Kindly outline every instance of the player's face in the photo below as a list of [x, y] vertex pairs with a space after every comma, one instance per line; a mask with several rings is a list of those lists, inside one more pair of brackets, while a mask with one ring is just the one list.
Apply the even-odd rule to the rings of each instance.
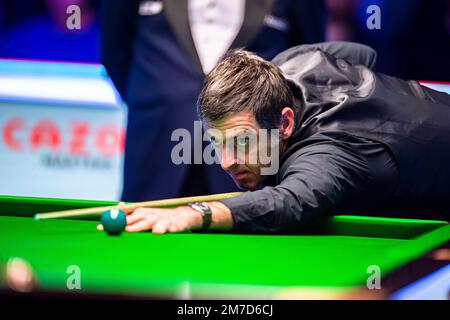
[[267, 176], [262, 174], [261, 169], [269, 163], [261, 164], [261, 154], [267, 155], [266, 151], [270, 149], [269, 137], [261, 135], [260, 127], [255, 118], [250, 112], [241, 112], [213, 123], [205, 124], [209, 138], [220, 160], [221, 166], [233, 179], [240, 188], [247, 190], [255, 190]]

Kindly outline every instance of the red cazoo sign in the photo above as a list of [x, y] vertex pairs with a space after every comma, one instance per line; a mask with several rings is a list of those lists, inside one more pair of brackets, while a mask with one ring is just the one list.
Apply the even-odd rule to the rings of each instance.
[[65, 125], [50, 119], [39, 119], [38, 121], [28, 122], [26, 118], [18, 116], [6, 120], [2, 129], [2, 139], [7, 149], [16, 152], [37, 151], [41, 149], [51, 150], [55, 152], [64, 152], [74, 156], [89, 156], [93, 154], [100, 155], [106, 157], [112, 157], [123, 153], [124, 149], [125, 134], [125, 130], [116, 124], [110, 124], [106, 123], [94, 127], [90, 122], [84, 121], [73, 121]]

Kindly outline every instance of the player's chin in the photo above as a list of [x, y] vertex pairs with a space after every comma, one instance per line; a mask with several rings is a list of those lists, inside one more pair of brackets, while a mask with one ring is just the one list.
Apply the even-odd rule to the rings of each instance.
[[239, 189], [249, 191], [256, 190], [258, 185], [258, 183], [257, 182], [250, 179], [243, 179], [241, 180], [233, 179], [235, 183], [238, 187]]

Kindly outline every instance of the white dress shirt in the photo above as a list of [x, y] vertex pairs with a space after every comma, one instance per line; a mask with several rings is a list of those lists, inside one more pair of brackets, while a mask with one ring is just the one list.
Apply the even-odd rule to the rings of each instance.
[[188, 10], [191, 32], [196, 49], [205, 74], [209, 72], [228, 49], [237, 35], [242, 25], [245, 11], [245, 0], [188, 0]]

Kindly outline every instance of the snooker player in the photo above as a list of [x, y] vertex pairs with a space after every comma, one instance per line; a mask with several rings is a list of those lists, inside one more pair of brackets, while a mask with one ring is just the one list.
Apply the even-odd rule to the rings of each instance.
[[301, 232], [322, 218], [338, 212], [371, 214], [383, 212], [414, 214], [426, 213], [450, 213], [450, 96], [427, 88], [414, 81], [407, 81], [374, 72], [376, 52], [368, 47], [353, 43], [339, 42], [297, 46], [281, 53], [270, 62], [244, 50], [232, 51], [219, 62], [206, 78], [198, 102], [199, 113], [205, 129], [214, 129], [223, 133], [224, 139], [233, 139], [226, 133], [256, 132], [260, 129], [278, 129], [279, 136], [279, 171], [271, 176], [261, 174], [263, 164], [243, 163], [227, 151], [225, 141], [214, 142], [221, 150], [221, 165], [231, 176], [239, 187], [248, 191], [237, 197], [214, 202], [192, 204], [172, 209], [139, 208], [128, 215], [126, 231], [133, 232], [150, 230], [154, 233], [181, 232], [192, 230], [214, 230], [256, 233]]

